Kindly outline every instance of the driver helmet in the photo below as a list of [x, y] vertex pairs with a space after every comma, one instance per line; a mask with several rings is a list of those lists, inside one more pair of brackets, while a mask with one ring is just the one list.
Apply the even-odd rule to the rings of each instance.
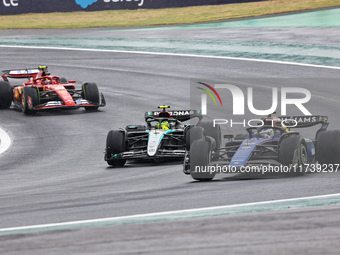
[[273, 138], [274, 136], [274, 130], [270, 128], [266, 129], [262, 129], [259, 134], [260, 137], [267, 138]]
[[170, 125], [168, 121], [165, 121], [161, 122], [161, 129], [170, 129]]
[[163, 129], [170, 129], [170, 125], [168, 121], [162, 121], [159, 125], [159, 123], [156, 124], [156, 128]]
[[289, 132], [289, 130], [279, 118], [275, 117], [265, 117], [267, 118], [263, 118], [262, 120], [265, 126], [266, 125], [271, 126], [275, 126], [283, 128], [283, 129], [285, 132]]

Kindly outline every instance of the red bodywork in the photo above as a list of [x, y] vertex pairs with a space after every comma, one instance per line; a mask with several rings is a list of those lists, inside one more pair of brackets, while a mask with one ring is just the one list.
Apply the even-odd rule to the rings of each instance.
[[[28, 108], [32, 110], [41, 110], [55, 108], [63, 108], [69, 109], [83, 107], [89, 108], [94, 107], [105, 106], [105, 101], [95, 104], [90, 102], [83, 97], [84, 95], [83, 90], [76, 90], [74, 83], [77, 81], [71, 80], [67, 82], [63, 81], [61, 84], [61, 78], [58, 76], [49, 76], [45, 69], [38, 68], [40, 69], [26, 70], [5, 70], [2, 77], [4, 81], [8, 81], [8, 78], [24, 78], [29, 79], [20, 85], [13, 87], [13, 101], [15, 105], [21, 108], [25, 108], [25, 103], [27, 103]], [[25, 99], [23, 96], [23, 87], [34, 87], [37, 89], [39, 96], [39, 104], [33, 106], [32, 100], [29, 96]]]

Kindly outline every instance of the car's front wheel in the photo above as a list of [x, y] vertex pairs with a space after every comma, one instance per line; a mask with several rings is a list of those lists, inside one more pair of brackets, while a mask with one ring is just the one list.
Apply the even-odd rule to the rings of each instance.
[[110, 165], [116, 167], [121, 167], [125, 165], [126, 161], [125, 159], [121, 159], [117, 158], [117, 154], [121, 153], [125, 151], [125, 133], [122, 131], [118, 131], [112, 130], [108, 133], [106, 143], [106, 157], [108, 165]]
[[215, 126], [213, 122], [201, 122], [197, 125], [200, 126], [204, 129], [204, 132], [205, 136], [209, 136], [213, 138], [216, 142], [217, 147], [220, 147], [222, 138], [221, 137], [221, 128], [219, 124], [215, 124]]
[[38, 88], [34, 87], [23, 87], [22, 92], [22, 112], [26, 114], [33, 114], [37, 111], [32, 108], [36, 106], [39, 104], [39, 93]]
[[[82, 92], [84, 99], [88, 100], [90, 103], [98, 105], [100, 104], [101, 96], [98, 87], [96, 83], [92, 83], [86, 82], [82, 84]], [[100, 107], [98, 106], [87, 106], [86, 105], [85, 110], [90, 111], [94, 111], [98, 109]]]
[[202, 139], [196, 140], [192, 143], [189, 154], [190, 162], [190, 173], [193, 179], [200, 181], [209, 181], [213, 179], [216, 173], [210, 170], [208, 166], [208, 165], [211, 161], [212, 152], [211, 147], [211, 140], [207, 139]]
[[191, 146], [193, 142], [194, 141], [199, 139], [203, 139], [204, 137], [203, 128], [198, 126], [190, 126], [186, 128], [184, 132], [184, 139], [186, 144], [186, 148], [189, 152]]

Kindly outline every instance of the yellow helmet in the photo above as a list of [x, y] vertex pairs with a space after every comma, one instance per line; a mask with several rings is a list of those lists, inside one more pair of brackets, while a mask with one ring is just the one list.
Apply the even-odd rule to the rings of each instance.
[[165, 121], [161, 122], [161, 129], [170, 129], [170, 125], [168, 121]]

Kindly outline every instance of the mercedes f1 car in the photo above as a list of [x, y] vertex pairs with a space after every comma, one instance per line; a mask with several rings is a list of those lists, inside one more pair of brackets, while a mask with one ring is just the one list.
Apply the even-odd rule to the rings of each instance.
[[[100, 107], [105, 106], [105, 100], [103, 94], [99, 92], [98, 88], [96, 84], [87, 82], [83, 83], [81, 89], [76, 89], [75, 84], [74, 86], [75, 80], [67, 80], [58, 76], [52, 76], [48, 73], [47, 66], [41, 66], [34, 69], [3, 70], [2, 81], [0, 81], [0, 109], [9, 109], [12, 103], [26, 114], [36, 113], [37, 111], [53, 109], [75, 109], [83, 106], [87, 110], [96, 110]], [[11, 85], [8, 78], [19, 79], [28, 79], [20, 85]]]
[[[259, 127], [250, 127], [246, 129], [248, 133], [244, 135], [227, 135], [223, 137], [228, 139], [224, 147], [218, 147], [214, 138], [207, 135], [202, 130], [202, 138], [192, 141], [190, 152], [186, 153], [183, 170], [185, 174], [190, 174], [195, 180], [204, 181], [208, 181], [213, 179], [216, 173], [248, 173], [251, 171], [258, 171], [264, 173], [263, 168], [268, 166], [277, 167], [283, 173], [289, 175], [302, 175], [306, 172], [308, 167], [317, 164], [325, 166], [329, 166], [340, 163], [340, 130], [326, 130], [329, 124], [327, 116], [286, 116], [274, 117], [268, 116], [261, 121], [263, 121]], [[321, 125], [313, 139], [305, 138], [298, 132], [292, 131], [292, 127], [297, 128], [303, 128], [317, 125]]]
[[[123, 166], [126, 162], [126, 160], [135, 159], [146, 159], [173, 158], [182, 159], [190, 146], [190, 134], [195, 135], [190, 132], [192, 125], [188, 124], [183, 124], [182, 122], [187, 121], [193, 118], [198, 118], [199, 120], [197, 125], [208, 125], [201, 121], [202, 117], [200, 111], [192, 110], [182, 110], [166, 111], [171, 106], [160, 106], [161, 111], [150, 111], [145, 113], [145, 117], [146, 125], [129, 125], [124, 129], [110, 131], [107, 136], [105, 154], [105, 160], [110, 165], [118, 167]], [[213, 133], [212, 136], [216, 137]]]

